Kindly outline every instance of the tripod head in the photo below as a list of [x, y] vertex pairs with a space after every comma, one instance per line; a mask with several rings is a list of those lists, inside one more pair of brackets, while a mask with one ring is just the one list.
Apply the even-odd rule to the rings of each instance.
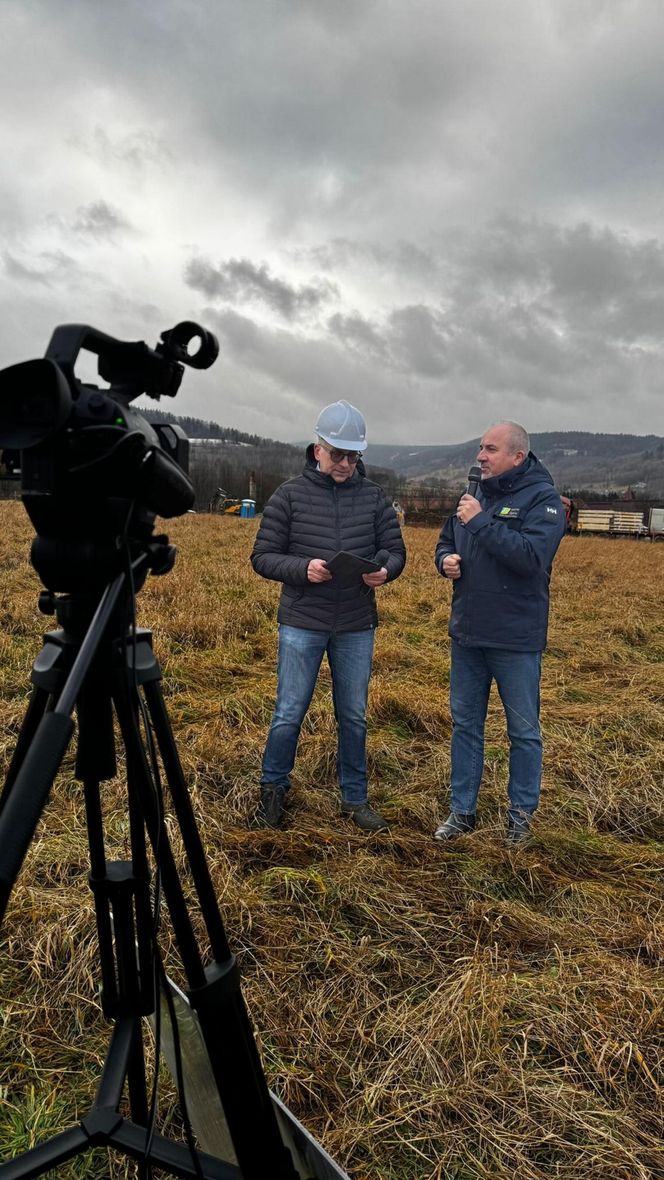
[[[124, 568], [126, 542], [132, 557], [161, 541], [162, 556], [151, 568], [162, 573], [173, 566], [174, 551], [167, 557], [167, 538], [152, 538], [155, 515], [171, 518], [185, 513], [194, 503], [194, 489], [188, 477], [188, 439], [175, 424], [153, 424], [130, 406], [139, 395], [175, 397], [186, 365], [199, 369], [211, 367], [220, 351], [215, 336], [195, 323], [185, 321], [162, 333], [155, 350], [140, 342], [120, 341], [85, 324], [60, 325], [53, 333], [44, 357], [11, 366], [0, 372], [0, 443], [6, 468], [20, 467], [22, 499], [37, 534], [31, 549], [31, 561], [48, 591], [69, 593], [99, 591]], [[110, 384], [107, 390], [78, 380], [74, 371], [81, 349], [97, 355], [99, 376]]]

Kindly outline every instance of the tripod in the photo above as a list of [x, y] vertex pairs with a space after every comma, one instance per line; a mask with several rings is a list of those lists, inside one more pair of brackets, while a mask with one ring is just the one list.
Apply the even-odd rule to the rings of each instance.
[[[74, 730], [72, 712], [77, 709], [78, 731], [75, 774], [83, 786], [102, 985], [102, 1009], [114, 1024], [96, 1096], [90, 1111], [77, 1124], [0, 1167], [2, 1180], [37, 1176], [94, 1147], [106, 1146], [138, 1161], [138, 1175], [148, 1176], [153, 1165], [174, 1176], [223, 1180], [298, 1180], [299, 1175], [281, 1136], [241, 992], [237, 965], [228, 943], [160, 686], [161, 671], [153, 652], [150, 632], [133, 626], [133, 577], [165, 563], [163, 554], [155, 544], [132, 563], [133, 574], [121, 573], [99, 594], [42, 595], [43, 610], [56, 614], [61, 629], [48, 633], [32, 670], [33, 691], [0, 800], [0, 920]], [[166, 903], [187, 984], [187, 998], [196, 1014], [238, 1164], [226, 1162], [165, 1137], [151, 1127], [142, 1019], [154, 1012], [159, 1001], [150, 862], [150, 854]], [[162, 816], [161, 789], [141, 736], [139, 716], [149, 718], [210, 947], [206, 967], [198, 945], [171, 843]], [[116, 774], [114, 716], [125, 752], [131, 860], [106, 861], [100, 783]]]

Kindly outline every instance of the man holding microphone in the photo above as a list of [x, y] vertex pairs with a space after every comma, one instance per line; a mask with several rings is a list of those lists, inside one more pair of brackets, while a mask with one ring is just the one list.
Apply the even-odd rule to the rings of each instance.
[[510, 748], [509, 768], [507, 842], [515, 844], [526, 841], [539, 800], [542, 763], [542, 742], [539, 721], [539, 696], [542, 652], [546, 644], [551, 566], [565, 529], [565, 515], [550, 474], [530, 450], [525, 428], [510, 421], [493, 425], [482, 437], [478, 454], [479, 482], [474, 486], [469, 476], [469, 488], [442, 529], [435, 553], [437, 571], [454, 582], [449, 631], [451, 642], [450, 700], [453, 725], [451, 752], [451, 812], [434, 834], [439, 841], [449, 841], [474, 829], [478, 794], [484, 766], [484, 730], [491, 684], [494, 679], [505, 711]]

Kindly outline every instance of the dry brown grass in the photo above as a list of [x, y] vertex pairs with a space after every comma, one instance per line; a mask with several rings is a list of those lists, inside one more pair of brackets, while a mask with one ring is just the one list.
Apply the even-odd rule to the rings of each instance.
[[[390, 836], [361, 837], [340, 820], [334, 777], [334, 735], [328, 676], [324, 673], [302, 735], [289, 825], [280, 833], [251, 829], [260, 757], [275, 690], [276, 586], [255, 578], [248, 561], [255, 523], [191, 515], [168, 525], [181, 554], [170, 576], [150, 580], [139, 596], [139, 622], [153, 629], [173, 723], [229, 934], [242, 966], [244, 987], [270, 1083], [356, 1180], [549, 1180], [645, 1180], [664, 1175], [662, 1100], [664, 1081], [664, 621], [660, 607], [664, 545], [567, 537], [555, 567], [550, 647], [543, 673], [543, 718], [546, 746], [543, 797], [533, 846], [512, 853], [501, 844], [507, 756], [500, 703], [491, 702], [479, 831], [448, 852], [430, 838], [445, 809], [450, 727], [447, 696], [449, 587], [433, 569], [434, 530], [407, 530], [409, 562], [403, 579], [380, 593], [381, 617], [371, 694], [369, 746], [373, 799], [393, 822]], [[62, 775], [39, 829], [5, 922], [0, 1139], [16, 1148], [88, 1106], [108, 1035], [95, 1001], [96, 957], [81, 791], [68, 772]], [[45, 622], [35, 609], [39, 582], [26, 561], [31, 534], [20, 504], [0, 504], [2, 562], [0, 680], [3, 707], [0, 746], [7, 762], [25, 706], [28, 676]], [[105, 788], [111, 855], [126, 855], [127, 828], [120, 782]]]

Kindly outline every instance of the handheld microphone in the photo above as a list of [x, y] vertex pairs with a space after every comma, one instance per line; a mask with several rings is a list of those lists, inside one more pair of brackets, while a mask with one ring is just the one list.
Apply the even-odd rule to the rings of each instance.
[[465, 489], [466, 493], [476, 498], [478, 493], [482, 475], [481, 468], [477, 465], [473, 465], [468, 472], [468, 481]]

